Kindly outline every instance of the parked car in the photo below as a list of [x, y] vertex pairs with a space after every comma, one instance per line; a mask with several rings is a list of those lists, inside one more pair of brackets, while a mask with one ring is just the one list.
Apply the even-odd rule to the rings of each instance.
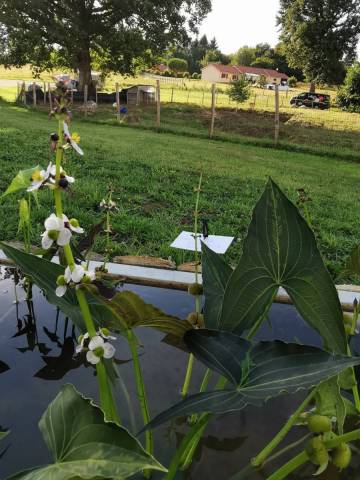
[[[285, 91], [285, 92], [289, 91], [290, 88], [289, 85], [285, 84], [280, 84], [279, 87], [279, 91]], [[266, 84], [265, 88], [268, 90], [275, 90], [275, 84]]]
[[290, 104], [296, 107], [303, 107], [323, 109], [330, 109], [330, 95], [319, 93], [304, 92], [290, 99]]

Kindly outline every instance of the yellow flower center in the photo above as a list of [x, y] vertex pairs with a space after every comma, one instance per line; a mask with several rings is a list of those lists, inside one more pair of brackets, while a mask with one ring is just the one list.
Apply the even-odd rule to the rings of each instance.
[[81, 139], [79, 134], [74, 132], [71, 136], [71, 139], [77, 143], [80, 143], [80, 139]]
[[42, 181], [43, 179], [43, 177], [40, 170], [36, 170], [32, 175], [32, 177], [31, 177], [33, 181]]

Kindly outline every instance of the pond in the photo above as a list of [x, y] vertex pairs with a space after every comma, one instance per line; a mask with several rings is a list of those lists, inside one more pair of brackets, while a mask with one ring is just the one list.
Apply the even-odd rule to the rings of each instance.
[[[13, 279], [3, 267], [0, 271], [0, 379], [1, 397], [0, 424], [2, 428], [11, 430], [11, 434], [1, 443], [0, 458], [0, 477], [4, 478], [22, 469], [47, 463], [50, 459], [38, 427], [38, 422], [49, 402], [56, 396], [62, 384], [71, 383], [86, 396], [97, 399], [97, 386], [94, 376], [95, 369], [74, 353], [78, 334], [71, 322], [46, 301], [41, 291], [34, 287], [33, 304], [26, 303], [22, 286], [15, 287]], [[290, 397], [281, 397], [268, 403], [265, 408], [249, 408], [239, 413], [218, 417], [211, 422], [203, 438], [191, 467], [186, 473], [179, 473], [177, 478], [186, 480], [197, 479], [225, 480], [248, 465], [250, 458], [260, 451], [285, 422], [302, 400], [302, 394]], [[142, 344], [140, 360], [148, 393], [151, 415], [157, 414], [179, 400], [187, 362], [187, 353], [164, 339], [164, 334], [148, 329], [138, 329], [137, 334]], [[292, 306], [274, 304], [270, 314], [271, 323], [266, 321], [256, 337], [263, 340], [280, 339], [286, 341], [297, 341], [312, 345], [321, 345], [320, 339], [303, 321]], [[129, 398], [137, 398], [133, 374], [131, 356], [126, 342], [118, 337], [116, 344], [116, 361], [120, 378], [117, 394], [120, 415], [124, 424], [132, 431], [139, 431], [141, 424], [137, 401], [130, 403]], [[122, 288], [134, 291], [167, 313], [184, 319], [193, 309], [193, 298], [184, 292], [131, 285], [126, 285]], [[164, 426], [155, 431], [156, 458], [166, 465], [186, 431], [185, 418]], [[343, 480], [358, 479], [359, 460], [355, 458], [352, 467], [343, 473], [329, 469], [320, 479]], [[191, 384], [193, 393], [199, 387], [205, 369], [197, 362]], [[266, 479], [276, 466], [275, 462], [256, 473], [252, 472], [248, 478], [255, 480]], [[300, 473], [287, 477], [291, 479], [310, 479], [315, 469], [307, 467]], [[285, 441], [291, 441], [307, 433], [300, 428]], [[286, 457], [281, 457], [278, 466], [285, 462]], [[154, 474], [153, 479], [161, 478], [161, 474]], [[19, 303], [14, 303], [17, 296]]]

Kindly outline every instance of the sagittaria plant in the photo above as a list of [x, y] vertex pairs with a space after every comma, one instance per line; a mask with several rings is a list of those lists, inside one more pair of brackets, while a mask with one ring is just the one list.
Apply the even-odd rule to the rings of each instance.
[[[348, 338], [356, 333], [357, 307], [353, 316], [344, 318], [335, 287], [324, 265], [310, 227], [274, 182], [270, 180], [254, 211], [239, 264], [234, 270], [218, 255], [203, 245], [202, 252], [203, 286], [205, 301], [203, 324], [196, 324], [196, 328], [188, 321], [169, 316], [131, 292], [114, 290], [112, 295], [104, 295], [103, 283], [107, 269], [91, 271], [88, 264], [82, 265], [72, 248], [71, 239], [84, 231], [77, 220], [66, 217], [62, 197], [76, 180], [63, 170], [63, 158], [71, 149], [82, 155], [77, 136], [70, 133], [71, 116], [64, 89], [59, 85], [54, 115], [58, 122], [58, 130], [49, 137], [55, 161], [43, 169], [37, 167], [19, 172], [5, 194], [24, 190], [41, 191], [48, 187], [53, 192], [55, 209], [45, 221], [45, 230], [42, 236], [42, 258], [1, 242], [1, 248], [45, 293], [49, 301], [70, 317], [81, 333], [77, 352], [86, 351], [87, 362], [95, 366], [99, 388], [101, 410], [69, 385], [63, 387], [38, 424], [54, 459], [54, 463], [19, 473], [11, 480], [38, 480], [42, 478], [69, 480], [75, 477], [98, 480], [126, 478], [142, 470], [148, 478], [151, 470], [164, 471], [164, 480], [172, 480], [178, 471], [189, 466], [202, 435], [212, 417], [217, 414], [242, 410], [251, 404], [260, 408], [270, 399], [281, 395], [304, 391], [306, 397], [272, 441], [250, 461], [250, 474], [272, 458], [273, 453], [289, 431], [299, 423], [306, 424], [309, 431], [300, 451], [286, 464], [270, 476], [268, 480], [281, 480], [307, 461], [314, 464], [320, 473], [331, 462], [340, 469], [346, 468], [352, 458], [348, 443], [360, 438], [360, 430], [343, 433], [347, 415], [358, 415], [360, 408], [358, 389], [353, 367], [360, 364], [360, 358], [352, 355]], [[198, 394], [189, 395], [166, 411], [151, 419], [138, 353], [138, 342], [134, 332], [136, 327], [149, 327], [182, 338], [190, 353], [208, 368]], [[128, 340], [132, 355], [138, 398], [144, 422], [145, 448], [121, 425], [112, 388], [115, 376], [113, 362], [114, 348], [111, 343], [114, 331]], [[323, 349], [282, 341], [257, 342], [257, 334], [270, 309], [280, 287], [286, 290], [302, 317], [322, 337]], [[171, 460], [168, 471], [154, 459], [152, 428], [179, 416], [188, 416], [191, 420], [188, 432]], [[218, 376], [217, 386], [208, 392], [208, 380], [211, 372]], [[196, 283], [196, 315], [200, 315], [199, 278]], [[58, 265], [50, 261], [56, 251], [66, 261]], [[233, 480], [245, 478], [241, 472]], [[281, 450], [273, 454], [279, 457]]]

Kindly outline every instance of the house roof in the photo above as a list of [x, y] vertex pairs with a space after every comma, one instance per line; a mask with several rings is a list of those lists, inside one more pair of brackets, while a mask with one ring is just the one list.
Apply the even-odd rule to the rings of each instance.
[[279, 78], [284, 79], [290, 78], [286, 74], [273, 69], [260, 68], [248, 66], [225, 65], [214, 63], [211, 64], [208, 64], [213, 66], [222, 73], [239, 74], [237, 73], [246, 74], [263, 75], [269, 77]]

